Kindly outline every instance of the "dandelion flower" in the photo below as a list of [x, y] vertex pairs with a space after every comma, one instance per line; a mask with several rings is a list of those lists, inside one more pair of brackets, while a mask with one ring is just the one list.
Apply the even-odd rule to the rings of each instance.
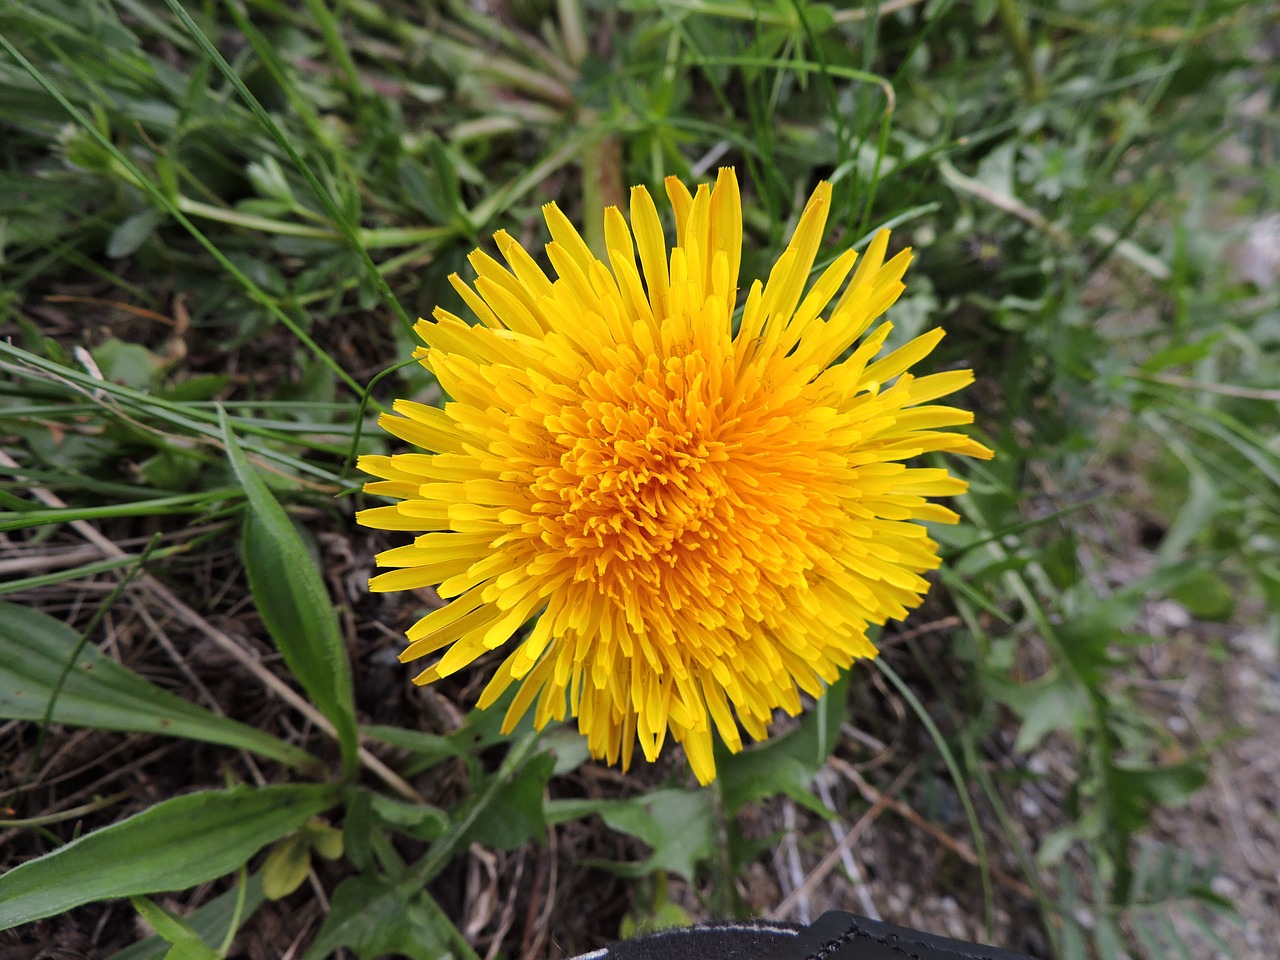
[[450, 278], [476, 323], [439, 309], [415, 328], [425, 345], [416, 352], [450, 399], [442, 409], [401, 399], [380, 422], [390, 433], [424, 451], [362, 458], [367, 492], [400, 500], [358, 514], [365, 526], [418, 534], [412, 543], [379, 553], [374, 592], [434, 587], [447, 604], [412, 625], [401, 661], [442, 654], [414, 679], [422, 685], [450, 675], [489, 650], [511, 647], [478, 701], [485, 708], [518, 683], [504, 726], [509, 730], [533, 705], [536, 727], [573, 715], [594, 756], [629, 767], [637, 740], [646, 759], [656, 758], [669, 732], [682, 745], [700, 782], [714, 779], [712, 728], [734, 752], [742, 747], [740, 728], [762, 740], [775, 708], [798, 714], [802, 691], [816, 698], [855, 659], [875, 656], [867, 626], [906, 616], [929, 588], [921, 574], [938, 566], [937, 546], [917, 521], [956, 522], [956, 513], [926, 498], [962, 493], [967, 485], [939, 468], [908, 467], [902, 462], [934, 450], [987, 458], [991, 451], [947, 427], [971, 423], [971, 413], [932, 402], [972, 382], [969, 369], [915, 377], [909, 372], [943, 337], [936, 329], [877, 359], [892, 325], [870, 326], [900, 296], [909, 250], [885, 260], [888, 232], [880, 231], [861, 258], [850, 249], [808, 284], [831, 203], [831, 185], [819, 184], [766, 282], [751, 281], [735, 333], [742, 236], [740, 196], [732, 169], [692, 193], [674, 177], [665, 181], [678, 236], [669, 251], [657, 208], [644, 186], [630, 192], [630, 227], [617, 207], [604, 212], [607, 264], [596, 257], [555, 203], [543, 209], [552, 240], [545, 248], [555, 280], [505, 231], [494, 236], [505, 266], [479, 249], [471, 255], [475, 284]]

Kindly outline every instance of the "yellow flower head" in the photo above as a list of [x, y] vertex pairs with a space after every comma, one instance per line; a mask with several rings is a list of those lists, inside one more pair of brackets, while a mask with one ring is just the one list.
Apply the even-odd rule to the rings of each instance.
[[374, 592], [434, 587], [449, 602], [412, 626], [402, 662], [446, 651], [414, 680], [429, 683], [506, 644], [531, 619], [534, 626], [509, 652], [479, 699], [484, 708], [519, 680], [504, 726], [511, 728], [536, 700], [535, 725], [574, 715], [593, 755], [629, 767], [635, 741], [652, 761], [671, 732], [703, 784], [715, 778], [711, 725], [732, 751], [742, 748], [738, 725], [763, 740], [774, 708], [801, 711], [800, 689], [815, 697], [857, 658], [875, 656], [866, 626], [905, 616], [929, 588], [920, 573], [938, 567], [937, 547], [917, 520], [955, 522], [956, 513], [925, 498], [963, 493], [967, 485], [942, 469], [910, 468], [901, 462], [932, 450], [990, 457], [980, 443], [941, 428], [972, 422], [970, 412], [930, 403], [971, 383], [969, 369], [916, 377], [905, 371], [935, 347], [943, 331], [930, 331], [878, 360], [890, 323], [859, 339], [900, 294], [910, 251], [884, 262], [888, 233], [881, 230], [861, 259], [850, 249], [807, 286], [830, 207], [831, 184], [819, 184], [767, 282], [752, 280], [736, 335], [733, 328], [742, 240], [741, 205], [734, 172], [723, 168], [713, 188], [665, 181], [677, 228], [677, 245], [668, 251], [657, 209], [644, 186], [630, 192], [630, 228], [616, 207], [604, 213], [608, 264], [598, 260], [555, 204], [544, 207], [554, 282], [507, 232], [494, 236], [506, 267], [479, 249], [471, 255], [475, 286], [449, 278], [478, 322], [470, 324], [440, 308], [415, 328], [426, 345], [417, 354], [451, 399], [442, 409], [404, 400], [379, 422], [394, 435], [428, 452], [361, 458], [369, 492], [401, 501], [359, 513], [365, 526], [418, 533], [413, 543], [380, 553]]

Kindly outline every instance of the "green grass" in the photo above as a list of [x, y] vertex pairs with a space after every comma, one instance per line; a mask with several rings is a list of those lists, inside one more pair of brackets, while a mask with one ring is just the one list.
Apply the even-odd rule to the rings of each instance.
[[[583, 790], [583, 751], [571, 733], [498, 735], [492, 715], [471, 715], [456, 729], [403, 709], [384, 723], [367, 678], [405, 685], [354, 652], [391, 647], [405, 612], [344, 591], [341, 557], [362, 574], [373, 542], [350, 518], [362, 501], [352, 455], [387, 447], [372, 419], [394, 396], [439, 397], [411, 355], [411, 321], [439, 304], [463, 312], [445, 278], [498, 228], [539, 245], [538, 206], [553, 198], [588, 230], [628, 186], [736, 165], [747, 201], [743, 276], [765, 276], [817, 179], [835, 183], [834, 213], [820, 265], [885, 223], [919, 255], [894, 318], [896, 343], [935, 323], [949, 330], [935, 363], [973, 365], [979, 382], [966, 396], [998, 457], [970, 470], [961, 527], [937, 531], [947, 557], [929, 608], [952, 625], [890, 648], [886, 673], [933, 745], [901, 762], [921, 791], [960, 791], [957, 839], [977, 851], [978, 868], [953, 891], [990, 921], [1001, 889], [992, 869], [1014, 855], [1054, 958], [1177, 956], [1170, 918], [1228, 910], [1209, 890], [1213, 864], [1150, 843], [1152, 811], [1181, 803], [1204, 782], [1209, 745], [1182, 752], [1141, 696], [1144, 602], [1172, 597], [1199, 619], [1280, 631], [1280, 446], [1275, 427], [1280, 297], [1243, 279], [1234, 265], [1241, 226], [1280, 200], [1275, 113], [1256, 106], [1280, 77], [1255, 46], [1275, 19], [1244, 1], [892, 3], [882, 9], [733, 0], [511, 2], [505, 22], [481, 16], [466, 3], [53, 1], [0, 4], [0, 559], [0, 590], [0, 715], [24, 723], [6, 734], [33, 766], [3, 785], [19, 831], [0, 883], [0, 927], [28, 922], [127, 895], [156, 931], [194, 956], [219, 956], [263, 901], [303, 884], [317, 856], [343, 858], [317, 875], [329, 909], [305, 955], [477, 956], [440, 890], [471, 844], [532, 850], [551, 825], [597, 816], [649, 853], [611, 868], [635, 886], [626, 930], [683, 915], [667, 898], [669, 875], [707, 892], [704, 913], [741, 912], [735, 884], [765, 852], [744, 838], [740, 815], [781, 795], [817, 808], [810, 781], [842, 739], [844, 718], [892, 741], [894, 721], [869, 711], [864, 669], [789, 734], [723, 763], [717, 790], [690, 789], [676, 765], [625, 780], [604, 797]], [[41, 744], [59, 725], [184, 737], [220, 748], [158, 802], [94, 808], [88, 836], [43, 809]], [[243, 689], [231, 704], [204, 697], [148, 626], [119, 666], [92, 674], [96, 647], [127, 602], [224, 651]], [[1075, 777], [1051, 831], [1026, 850], [1010, 800], [1047, 737], [1071, 758]], [[181, 919], [145, 897], [227, 875], [234, 885]], [[1004, 732], [1015, 746], [997, 762], [991, 744]]]

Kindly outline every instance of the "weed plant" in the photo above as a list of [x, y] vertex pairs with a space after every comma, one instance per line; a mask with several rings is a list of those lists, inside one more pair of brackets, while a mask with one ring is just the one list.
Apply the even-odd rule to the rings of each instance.
[[[264, 900], [293, 896], [314, 904], [297, 956], [478, 956], [456, 892], [469, 849], [533, 850], [555, 829], [593, 817], [643, 845], [638, 860], [586, 851], [633, 887], [626, 930], [682, 917], [667, 884], [682, 879], [710, 915], [744, 911], [739, 882], [767, 852], [741, 825], [780, 794], [827, 817], [813, 778], [852, 749], [848, 723], [889, 742], [903, 723], [927, 732], [916, 754], [891, 759], [879, 790], [951, 791], [963, 807], [954, 832], [974, 861], [954, 883], [990, 921], [998, 902], [1038, 918], [1019, 946], [1061, 959], [1190, 956], [1175, 918], [1214, 938], [1213, 862], [1154, 842], [1146, 832], [1154, 811], [1181, 804], [1203, 784], [1214, 744], [1179, 742], [1140, 696], [1146, 652], [1168, 640], [1144, 628], [1151, 603], [1174, 599], [1197, 619], [1280, 628], [1280, 443], [1275, 432], [1280, 313], [1274, 272], [1241, 272], [1238, 228], [1278, 205], [1276, 23], [1267, 5], [1228, 0], [894, 2], [861, 6], [739, 0], [521, 1], [481, 8], [468, 2], [84, 0], [0, 1], [0, 678], [7, 875], [0, 877], [0, 927], [85, 925], [118, 947], [142, 918], [156, 934], [114, 956], [221, 958]], [[885, 657], [857, 667], [788, 732], [720, 763], [714, 789], [693, 787], [680, 765], [661, 765], [617, 782], [594, 771], [570, 729], [498, 735], [500, 712], [463, 715], [476, 692], [459, 681], [423, 698], [385, 658], [419, 607], [370, 599], [361, 586], [379, 541], [354, 527], [357, 453], [387, 451], [372, 418], [392, 396], [440, 397], [412, 353], [411, 320], [439, 303], [463, 312], [445, 278], [498, 228], [538, 246], [537, 205], [551, 199], [588, 225], [631, 184], [705, 178], [723, 163], [737, 166], [748, 208], [744, 277], [768, 269], [817, 179], [833, 182], [836, 243], [860, 245], [886, 224], [920, 257], [894, 312], [896, 343], [937, 322], [950, 330], [936, 363], [976, 368], [978, 425], [998, 456], [968, 470], [960, 528], [936, 530], [947, 551], [930, 607], [883, 635]], [[1022, 824], [1009, 798], [1046, 776], [1026, 759], [1051, 745], [1071, 772], [1049, 831]], [[59, 792], [51, 786], [76, 728], [105, 754]], [[490, 929], [490, 957], [550, 947]], [[875, 678], [908, 718], [876, 713]], [[108, 773], [137, 759], [138, 786]]]

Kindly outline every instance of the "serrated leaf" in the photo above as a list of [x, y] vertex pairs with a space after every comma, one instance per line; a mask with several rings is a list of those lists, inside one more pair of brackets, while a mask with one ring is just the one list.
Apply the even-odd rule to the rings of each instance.
[[[543, 795], [555, 765], [555, 757], [549, 753], [543, 753], [531, 759], [502, 791], [501, 802], [488, 804], [475, 819], [467, 835], [468, 841], [504, 849], [514, 849], [532, 841], [540, 842], [545, 835]], [[379, 804], [375, 798], [375, 811], [379, 811]]]
[[603, 819], [612, 827], [638, 836], [653, 848], [648, 864], [649, 868], [672, 871], [692, 883], [697, 864], [711, 857], [715, 848], [715, 830], [710, 791], [698, 789], [656, 791], [639, 798], [634, 803], [602, 812]]
[[232, 466], [249, 502], [242, 533], [242, 547], [250, 588], [262, 620], [293, 675], [337, 731], [345, 768], [349, 773], [355, 769], [357, 738], [350, 664], [331, 601], [315, 563], [286, 513], [242, 453], [224, 412], [220, 408], [220, 424]]
[[439, 909], [432, 910], [426, 891], [410, 896], [380, 878], [367, 875], [357, 875], [344, 880], [333, 893], [329, 914], [303, 960], [323, 960], [342, 947], [348, 947], [362, 960], [393, 956], [407, 957], [413, 960], [439, 960], [452, 955], [447, 920]]
[[93, 901], [183, 889], [226, 874], [241, 866], [262, 847], [301, 826], [308, 818], [328, 808], [335, 801], [335, 788], [319, 785], [295, 785], [199, 792], [162, 802], [137, 815], [77, 839], [48, 854], [22, 864], [0, 877], [0, 930], [54, 915]]
[[691, 881], [697, 864], [711, 856], [715, 848], [714, 816], [710, 791], [670, 789], [656, 791], [623, 801], [607, 799], [576, 799], [551, 801], [546, 804], [547, 821], [558, 823], [597, 814], [613, 829], [640, 839], [652, 848], [652, 856], [638, 864], [613, 864], [608, 866], [615, 872], [630, 876], [642, 876], [658, 870], [669, 870]]
[[122, 731], [137, 731], [199, 740], [247, 750], [302, 770], [317, 770], [318, 762], [304, 751], [255, 728], [218, 715], [167, 692], [102, 654], [91, 644], [82, 645], [74, 667], [58, 687], [64, 668], [80, 647], [81, 637], [66, 625], [41, 612], [0, 601], [0, 718], [41, 721], [57, 688], [51, 721], [73, 726]]
[[1014, 748], [1024, 753], [1034, 750], [1049, 733], [1060, 731], [1081, 732], [1092, 720], [1092, 710], [1087, 691], [1079, 683], [1056, 668], [1043, 677], [1029, 683], [1019, 684], [1006, 683], [991, 677], [988, 682], [998, 699], [1016, 712], [1021, 721]]
[[1158, 806], [1171, 807], [1183, 805], [1205, 783], [1207, 776], [1204, 764], [1193, 759], [1179, 763], [1164, 765], [1117, 764], [1110, 766], [1106, 780], [1113, 808], [1112, 815], [1119, 828], [1131, 832], [1140, 828], [1147, 822], [1152, 808]]

